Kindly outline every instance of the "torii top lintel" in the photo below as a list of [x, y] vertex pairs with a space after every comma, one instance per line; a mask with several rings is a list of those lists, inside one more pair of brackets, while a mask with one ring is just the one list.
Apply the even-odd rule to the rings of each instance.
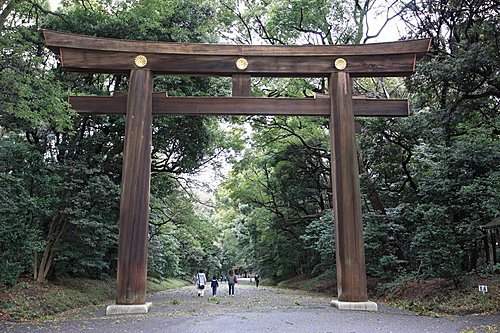
[[[430, 46], [430, 39], [425, 39], [358, 45], [338, 45], [316, 46], [311, 45], [295, 46], [234, 45], [155, 42], [102, 38], [43, 30], [47, 47], [60, 54], [62, 66], [65, 70], [74, 71], [125, 74], [138, 67], [134, 59], [139, 55], [146, 56], [147, 62], [144, 67], [159, 75], [188, 75], [231, 76], [235, 74], [249, 74], [253, 76], [288, 77], [323, 77], [340, 70], [333, 65], [338, 58], [343, 58], [347, 64], [343, 70], [353, 77], [396, 76], [408, 76], [414, 73], [416, 61], [423, 57], [428, 51]], [[239, 58], [244, 58], [247, 63], [246, 68], [240, 69], [235, 65]]]

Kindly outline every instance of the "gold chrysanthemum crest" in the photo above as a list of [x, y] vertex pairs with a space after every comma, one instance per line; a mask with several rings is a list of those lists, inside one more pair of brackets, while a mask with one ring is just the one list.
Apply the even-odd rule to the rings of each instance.
[[236, 62], [236, 67], [240, 70], [245, 70], [248, 66], [248, 61], [244, 58], [239, 58]]
[[343, 58], [340, 58], [336, 59], [334, 64], [336, 69], [340, 70], [344, 70], [347, 66], [347, 63], [345, 59]]
[[146, 66], [147, 62], [148, 62], [147, 58], [143, 55], [139, 55], [135, 57], [134, 62], [136, 66], [141, 68]]

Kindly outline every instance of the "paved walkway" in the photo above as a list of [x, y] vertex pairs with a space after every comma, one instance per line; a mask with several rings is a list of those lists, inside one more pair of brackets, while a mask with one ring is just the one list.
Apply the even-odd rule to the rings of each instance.
[[148, 297], [148, 301], [154, 302], [150, 313], [143, 315], [132, 315], [104, 316], [104, 308], [94, 309], [85, 309], [63, 314], [52, 321], [32, 323], [0, 323], [0, 332], [22, 333], [31, 332], [84, 332], [117, 333], [137, 332], [152, 333], [156, 332], [173, 333], [216, 333], [225, 332], [240, 333], [266, 332], [279, 333], [356, 333], [391, 332], [395, 333], [418, 332], [446, 333], [455, 332], [493, 332], [476, 328], [480, 325], [500, 324], [500, 315], [492, 316], [479, 316], [436, 318], [417, 316], [412, 312], [381, 306], [379, 312], [366, 312], [340, 311], [330, 306], [331, 299], [325, 296], [298, 291], [268, 287], [257, 287], [247, 284], [236, 284], [235, 296], [227, 295], [227, 284], [223, 283], [217, 298], [208, 297], [212, 290], [207, 290], [204, 298], [197, 297], [195, 287], [181, 288], [154, 294]]

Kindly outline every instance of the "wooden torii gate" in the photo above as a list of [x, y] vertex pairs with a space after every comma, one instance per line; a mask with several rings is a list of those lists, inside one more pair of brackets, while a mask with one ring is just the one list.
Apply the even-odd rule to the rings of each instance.
[[[85, 36], [44, 30], [46, 45], [60, 55], [62, 69], [71, 71], [130, 75], [129, 93], [112, 97], [70, 97], [71, 106], [80, 113], [101, 114], [126, 114], [126, 126], [120, 210], [116, 305], [108, 305], [107, 314], [124, 313], [146, 313], [152, 303], [146, 303], [147, 245], [151, 160], [152, 115], [172, 114], [193, 115], [271, 115], [330, 116], [331, 158], [333, 180], [338, 300], [331, 303], [341, 309], [376, 310], [377, 304], [368, 302], [358, 168], [355, 140], [354, 116], [408, 116], [408, 104], [406, 100], [353, 98], [351, 83], [352, 77], [408, 76], [414, 73], [416, 62], [429, 51], [430, 39], [359, 45], [311, 46], [274, 46], [191, 44], [121, 40]], [[275, 99], [250, 97], [251, 76], [256, 77], [328, 77], [330, 98], [312, 99]], [[155, 75], [195, 75], [232, 77], [232, 97], [168, 97], [164, 94], [153, 94], [153, 79]]]

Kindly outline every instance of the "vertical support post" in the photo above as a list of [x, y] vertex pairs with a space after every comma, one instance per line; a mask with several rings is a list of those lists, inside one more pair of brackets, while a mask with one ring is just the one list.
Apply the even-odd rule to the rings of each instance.
[[[376, 303], [368, 302], [363, 233], [358, 167], [355, 137], [355, 125], [353, 112], [351, 83], [349, 74], [345, 72], [334, 72], [329, 79], [329, 88], [331, 100], [330, 131], [332, 154], [331, 161], [332, 169], [336, 242], [336, 258], [338, 297], [338, 302], [361, 302], [374, 304], [375, 308], [368, 306], [368, 308], [344, 307], [348, 309], [371, 310], [376, 310]], [[341, 307], [334, 303], [335, 306]]]
[[116, 305], [128, 305], [145, 304], [146, 294], [147, 262], [147, 243], [149, 211], [152, 131], [152, 101], [153, 75], [151, 71], [146, 69], [135, 69], [131, 71], [127, 107], [127, 113], [122, 176], [122, 187], [120, 209], [117, 285]]
[[251, 75], [249, 74], [233, 74], [232, 77], [232, 97], [241, 96], [247, 97], [245, 96], [251, 96]]

